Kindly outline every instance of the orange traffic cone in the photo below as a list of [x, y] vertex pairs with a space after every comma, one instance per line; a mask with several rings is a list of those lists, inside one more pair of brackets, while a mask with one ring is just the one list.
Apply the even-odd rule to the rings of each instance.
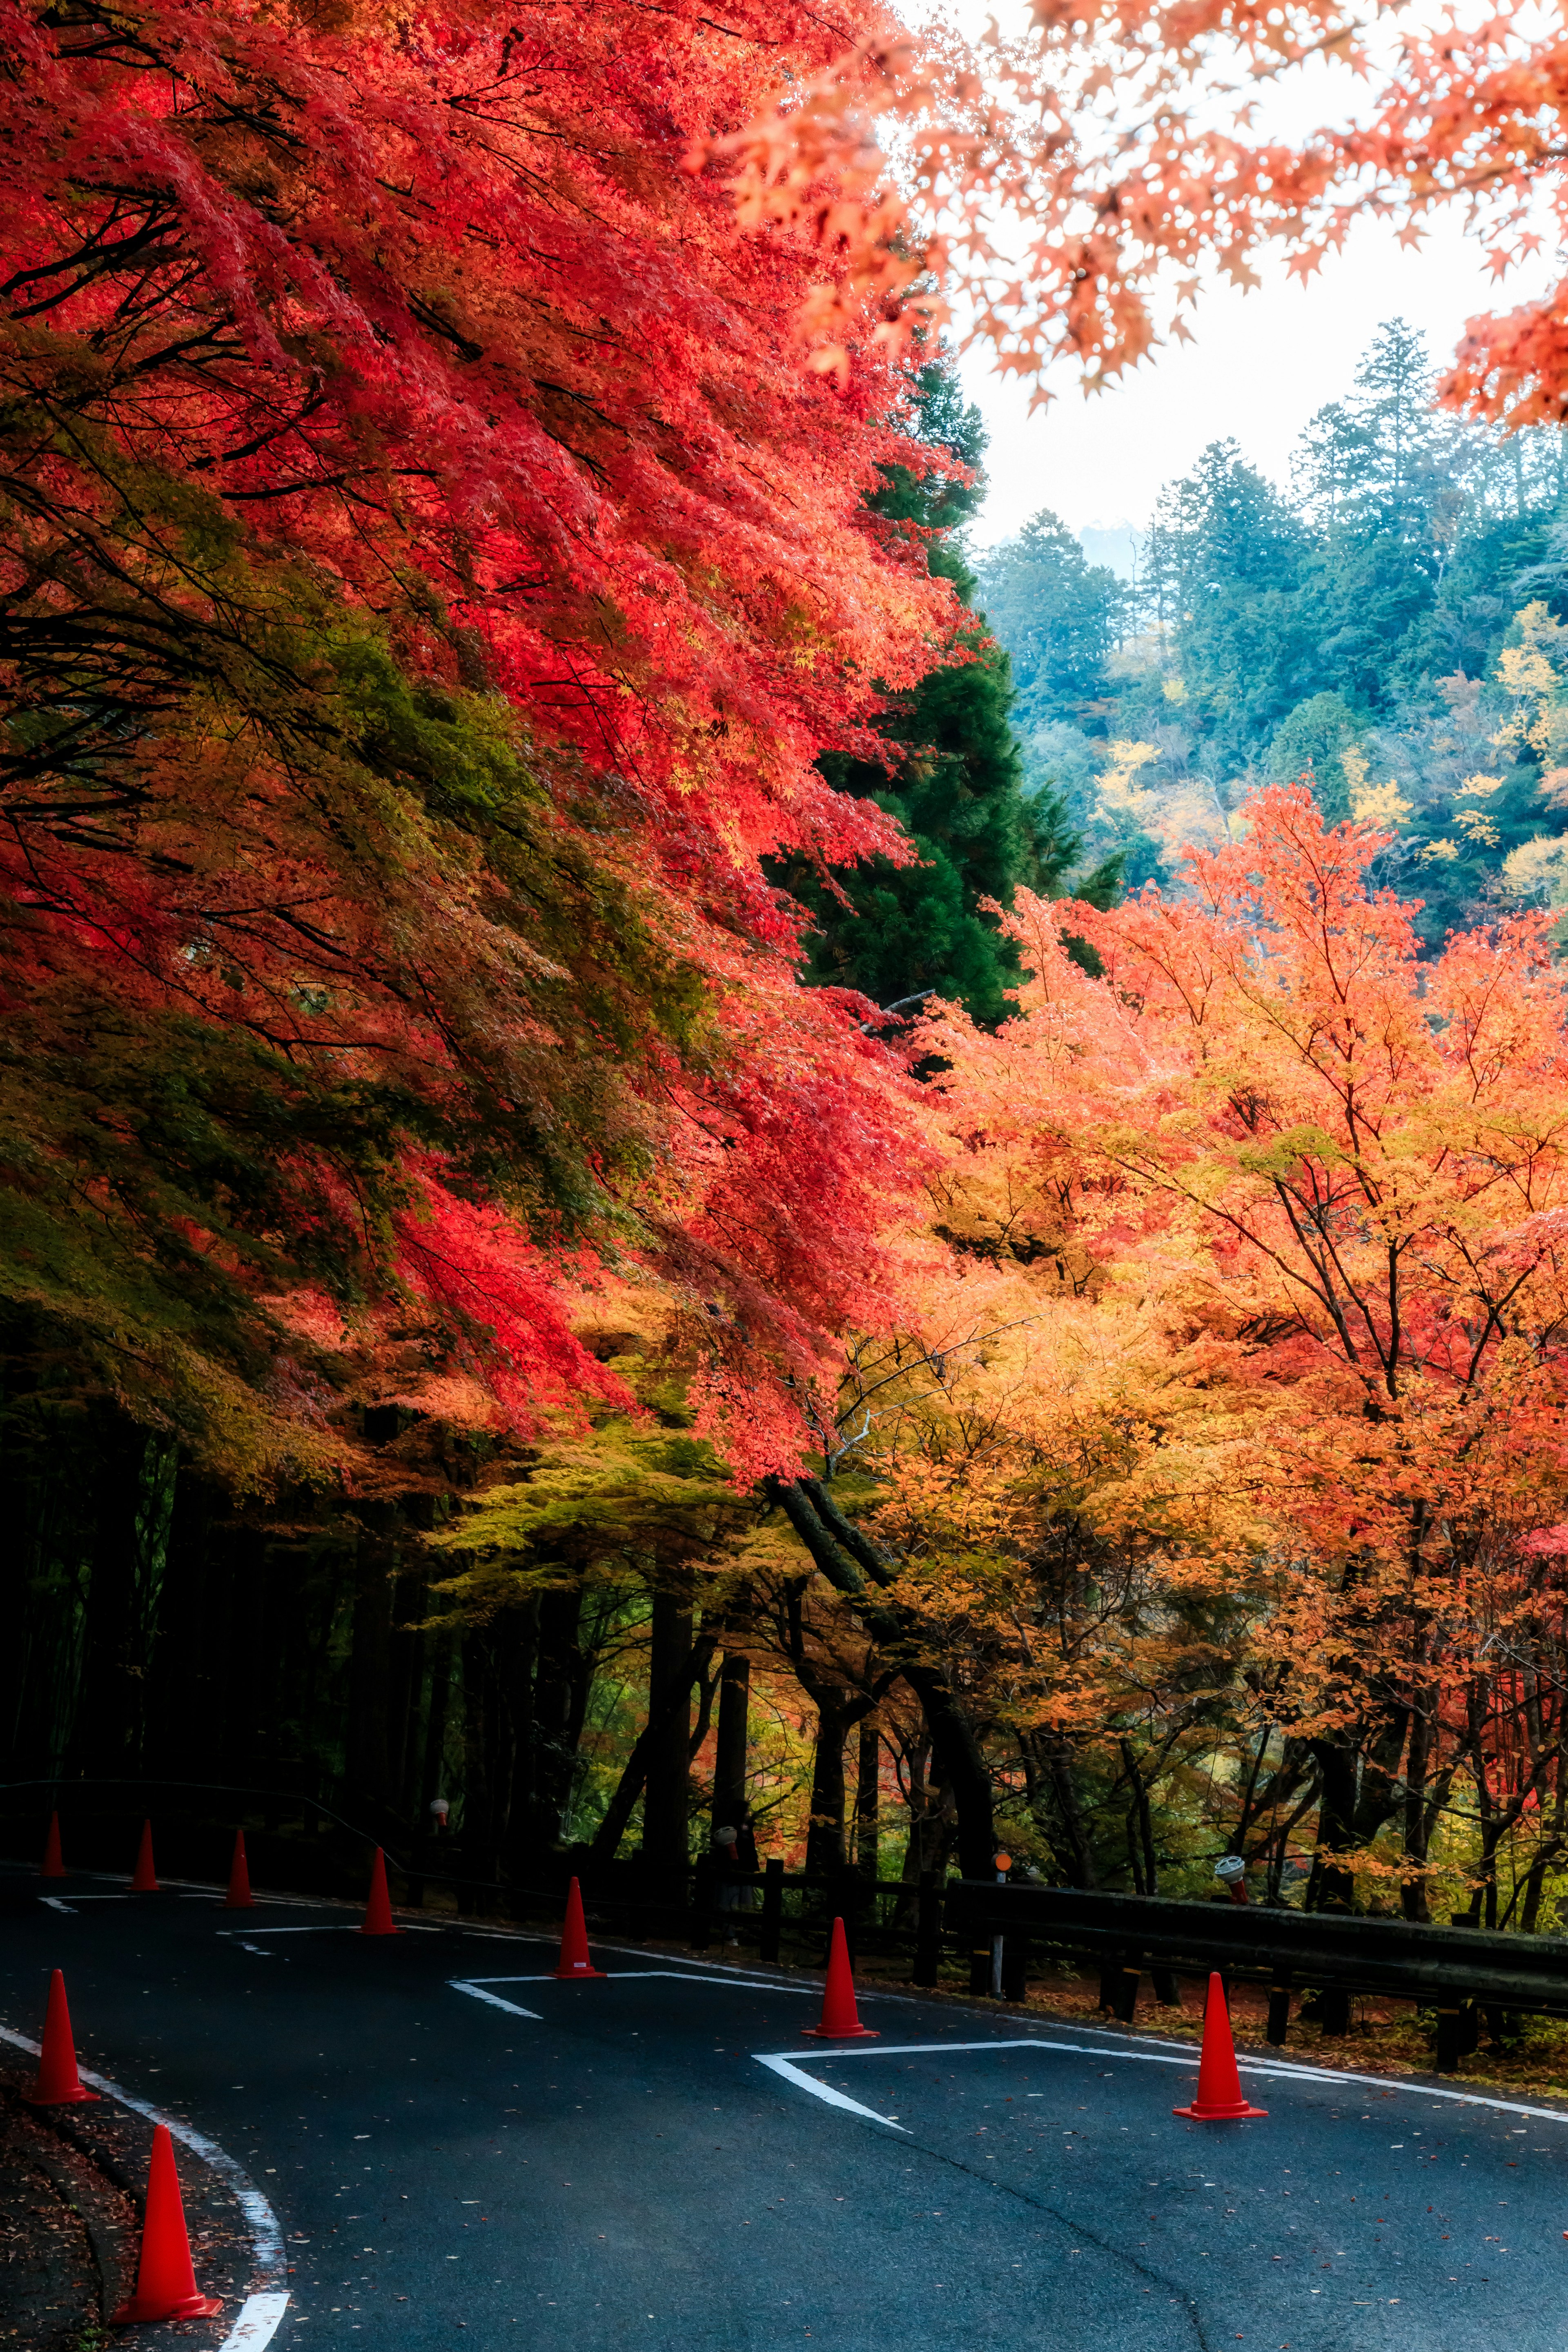
[[96, 2101], [100, 2095], [83, 2086], [79, 2081], [62, 1972], [57, 1969], [51, 1975], [38, 2073], [33, 2087], [26, 2095], [30, 2105], [49, 2105]]
[[129, 1891], [135, 1893], [149, 1893], [160, 1891], [154, 1871], [151, 1823], [149, 1819], [143, 1824], [135, 1868]]
[[594, 1968], [591, 1963], [584, 1911], [578, 1878], [572, 1877], [567, 1894], [566, 1911], [555, 1974], [561, 1979], [603, 1979], [606, 1973]]
[[361, 1930], [362, 1935], [390, 1936], [398, 1933], [392, 1916], [383, 1850], [378, 1848], [375, 1853], [366, 1908]]
[[229, 1909], [254, 1907], [248, 1874], [243, 1830], [237, 1830], [236, 1836], [225, 1907]]
[[823, 2007], [818, 2025], [802, 2031], [810, 2037], [826, 2039], [878, 2038], [874, 2030], [863, 2027], [858, 2021], [853, 1979], [842, 1917], [834, 1918]]
[[111, 2326], [216, 2315], [222, 2308], [222, 2299], [202, 2295], [196, 2288], [169, 2129], [161, 2124], [154, 2130], [137, 2284], [133, 2296], [112, 2314]]
[[1192, 2106], [1173, 2109], [1175, 2115], [1195, 2120], [1217, 2120], [1265, 2116], [1268, 2111], [1250, 2106], [1241, 2092], [1224, 1984], [1218, 1971], [1210, 1974], [1205, 2007], [1197, 2094]]
[[63, 1863], [58, 1811], [51, 1813], [40, 1873], [40, 1876], [46, 1879], [64, 1878], [68, 1874]]

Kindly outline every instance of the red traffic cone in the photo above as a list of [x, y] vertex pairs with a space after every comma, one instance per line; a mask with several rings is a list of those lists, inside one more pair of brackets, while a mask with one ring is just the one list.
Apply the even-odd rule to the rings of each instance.
[[560, 1979], [602, 1979], [606, 1973], [594, 1968], [591, 1963], [579, 1880], [574, 1876], [569, 1883], [565, 1916], [555, 1975]]
[[149, 1819], [143, 1823], [135, 1868], [129, 1891], [135, 1893], [160, 1892], [154, 1871], [151, 1823]]
[[112, 2314], [111, 2326], [216, 2315], [222, 2309], [222, 2299], [202, 2295], [196, 2289], [170, 2132], [161, 2124], [154, 2130], [137, 2284], [133, 2296]]
[[250, 1887], [243, 1830], [237, 1830], [225, 1908], [255, 1907]]
[[383, 1850], [378, 1848], [375, 1853], [366, 1908], [361, 1930], [363, 1935], [389, 1936], [398, 1933], [392, 1916]]
[[82, 2085], [79, 2081], [62, 1971], [56, 1969], [51, 1975], [38, 2073], [33, 2087], [26, 2095], [28, 2103], [41, 2106], [97, 2101], [99, 2095]]
[[68, 1875], [62, 1857], [58, 1814], [55, 1811], [50, 1817], [39, 1876], [45, 1879], [59, 1879]]
[[842, 1917], [834, 1918], [823, 2007], [818, 2025], [802, 2031], [813, 2038], [831, 2039], [878, 2038], [874, 2030], [863, 2027], [858, 2021], [853, 1979]]
[[1218, 1972], [1210, 1974], [1205, 2007], [1197, 2094], [1192, 2106], [1173, 2109], [1175, 2115], [1195, 2120], [1217, 2120], [1266, 2116], [1268, 2112], [1250, 2105], [1241, 2092], [1224, 1984]]

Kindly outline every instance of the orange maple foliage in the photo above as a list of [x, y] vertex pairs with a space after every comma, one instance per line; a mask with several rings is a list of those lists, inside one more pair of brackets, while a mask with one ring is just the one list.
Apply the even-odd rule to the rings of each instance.
[[[1028, 966], [1016, 1017], [992, 1036], [949, 1007], [931, 1015], [920, 1042], [945, 1066], [930, 1094], [944, 1164], [933, 1192], [953, 1267], [929, 1304], [928, 1377], [867, 1447], [886, 1482], [879, 1521], [905, 1563], [904, 1593], [1043, 1785], [1088, 1756], [1141, 1790], [1224, 1722], [1233, 1762], [1257, 1747], [1245, 1799], [1231, 1787], [1231, 1832], [1282, 1862], [1285, 1808], [1317, 1810], [1321, 1897], [1343, 1896], [1353, 1868], [1388, 1871], [1418, 1910], [1435, 1834], [1461, 1767], [1476, 1783], [1495, 1858], [1505, 1781], [1516, 1812], [1563, 1785], [1563, 1577], [1553, 1537], [1568, 1487], [1568, 997], [1541, 923], [1529, 918], [1421, 961], [1407, 908], [1365, 881], [1382, 838], [1370, 825], [1328, 829], [1304, 785], [1259, 794], [1245, 843], [1189, 856], [1183, 896], [1146, 895], [1108, 914], [1023, 898], [1006, 921]], [[1067, 952], [1070, 935], [1089, 940], [1103, 970], [1092, 979]], [[1061, 1801], [1057, 1832], [1069, 1856], [1079, 1836]], [[1374, 1842], [1397, 1820], [1401, 1850], [1393, 1861]]]
[[[972, 46], [942, 26], [917, 36], [879, 17], [822, 73], [783, 92], [747, 126], [701, 148], [696, 157], [729, 173], [748, 222], [806, 231], [847, 269], [826, 276], [804, 314], [823, 365], [843, 364], [856, 303], [868, 294], [889, 305], [889, 335], [959, 299], [1005, 369], [1035, 376], [1059, 354], [1078, 361], [1090, 387], [1144, 358], [1165, 335], [1185, 338], [1184, 312], [1213, 271], [1247, 287], [1258, 247], [1277, 244], [1303, 278], [1341, 246], [1358, 214], [1395, 217], [1408, 244], [1444, 205], [1461, 205], [1500, 275], [1541, 248], [1540, 201], [1568, 220], [1560, 121], [1568, 90], [1568, 47], [1560, 26], [1501, 8], [1466, 26], [1447, 19], [1385, 37], [1394, 1], [1289, 0], [1279, 7], [1197, 0], [1033, 0], [1027, 32]], [[1493, 421], [1560, 423], [1568, 406], [1568, 280], [1538, 299], [1470, 323], [1442, 397]], [[1267, 88], [1324, 58], [1343, 67], [1349, 98], [1347, 118], [1298, 142], [1256, 133], [1252, 120]]]

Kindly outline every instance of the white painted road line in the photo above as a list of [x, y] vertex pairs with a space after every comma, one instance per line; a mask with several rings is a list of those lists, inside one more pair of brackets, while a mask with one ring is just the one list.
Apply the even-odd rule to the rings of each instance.
[[[225, 2148], [179, 2118], [128, 2093], [114, 2081], [85, 2067], [78, 2068], [82, 2082], [155, 2125], [166, 2126], [172, 2137], [199, 2157], [225, 2181], [242, 2210], [250, 2231], [255, 2266], [260, 2276], [258, 2291], [248, 2298], [240, 2324], [255, 2302], [276, 2306], [257, 2324], [266, 2330], [240, 2337], [237, 2328], [229, 2341], [256, 2352], [271, 2338], [289, 2299], [286, 2290], [271, 2288], [270, 2280], [285, 2274], [284, 2252], [279, 2222], [268, 2200]], [[40, 2044], [16, 2031], [0, 2023], [0, 2040], [37, 2057]]]
[[38, 1898], [43, 1904], [57, 1910], [57, 1912], [74, 1915], [76, 1911], [76, 1906], [59, 1897], [44, 1895]]
[[[1296, 2080], [1317, 2084], [1349, 2084], [1385, 2093], [1470, 2105], [1568, 2125], [1568, 2109], [1540, 2107], [1484, 2094], [1416, 2083], [1407, 2079], [1255, 2058], [1237, 2051], [1240, 2071], [1264, 2075], [1285, 2084]], [[905, 2045], [847, 2043], [833, 2050], [832, 2060], [1026, 2049], [1184, 2067], [1195, 2072], [1200, 2059], [1197, 2045], [1166, 2044], [1163, 2049], [1083, 2044], [1037, 2036]], [[799, 2060], [754, 2053], [760, 2063], [795, 2078], [833, 2105], [856, 2105], [799, 2073]], [[817, 2063], [828, 2053], [813, 2053]]]
[[[822, 1989], [817, 1985], [790, 1985], [765, 1979], [749, 1979], [726, 1972], [700, 1972], [683, 1969], [616, 1969], [606, 1972], [602, 1980], [614, 1984], [663, 1979], [681, 1982], [708, 1982], [754, 1990], [819, 1996]], [[555, 1971], [514, 1975], [493, 1975], [464, 1981], [476, 1984], [569, 1982], [587, 1980], [558, 1977]], [[860, 1990], [860, 1998], [868, 1997]]]
[[[358, 1933], [362, 1931], [357, 1921], [309, 1926], [264, 1927], [237, 1930], [217, 1930], [217, 1935], [222, 1937], [237, 1937], [242, 1933], [265, 1936], [310, 1935], [323, 1933]], [[444, 1931], [433, 1926], [399, 1923], [396, 1933], [440, 1933]]]
[[234, 2326], [219, 2348], [219, 2352], [258, 2352], [269, 2342], [283, 2316], [289, 2301], [287, 2292], [268, 2292], [248, 2297]]
[[827, 2104], [851, 2112], [900, 2132], [907, 2132], [907, 2127], [889, 2116], [879, 2113], [805, 2073], [795, 2058], [780, 2053], [752, 2053], [758, 2063]]
[[[477, 1981], [453, 1979], [447, 1981], [450, 1988], [511, 2014], [542, 2022], [542, 2014], [522, 2007], [487, 1990]], [[500, 1982], [510, 1979], [496, 1979]]]

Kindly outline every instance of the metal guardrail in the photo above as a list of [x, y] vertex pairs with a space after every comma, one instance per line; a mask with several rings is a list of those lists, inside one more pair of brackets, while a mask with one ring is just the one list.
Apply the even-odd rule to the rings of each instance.
[[1466, 2049], [1476, 2047], [1476, 2009], [1568, 2017], [1568, 1940], [1322, 1912], [1310, 1914], [1225, 1901], [1207, 1903], [964, 1880], [949, 1884], [944, 1908], [948, 1931], [971, 1944], [997, 1937], [1013, 1946], [1008, 1974], [1017, 1976], [1026, 1963], [1019, 1946], [1100, 1957], [1106, 2005], [1131, 2021], [1142, 1970], [1221, 1973], [1266, 1979], [1270, 1985], [1268, 2039], [1278, 2046], [1285, 2041], [1292, 1987], [1323, 1989], [1342, 2006], [1352, 1992], [1393, 1995], [1437, 2011], [1439, 2071], [1449, 2071]]

